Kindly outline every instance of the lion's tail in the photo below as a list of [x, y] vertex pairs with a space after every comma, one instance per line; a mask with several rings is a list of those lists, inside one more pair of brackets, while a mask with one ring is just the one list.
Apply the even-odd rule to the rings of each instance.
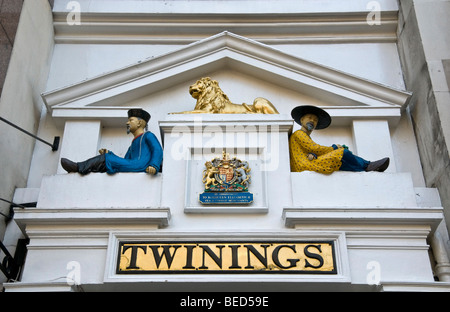
[[252, 113], [254, 113], [254, 111], [253, 106], [250, 106], [245, 103], [242, 104], [245, 109]]
[[[254, 106], [256, 110], [261, 109], [263, 110], [263, 113], [268, 114], [279, 114], [278, 110], [275, 107], [270, 101], [264, 98], [260, 97], [259, 97], [254, 100]], [[266, 109], [269, 108], [271, 109]]]

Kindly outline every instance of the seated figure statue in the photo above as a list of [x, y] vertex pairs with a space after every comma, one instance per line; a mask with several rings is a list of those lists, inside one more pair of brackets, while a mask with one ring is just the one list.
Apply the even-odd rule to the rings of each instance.
[[104, 148], [99, 151], [100, 155], [94, 157], [82, 162], [74, 162], [66, 158], [61, 158], [61, 165], [68, 173], [77, 172], [83, 175], [93, 172], [106, 172], [109, 174], [113, 174], [117, 172], [146, 172], [150, 174], [155, 174], [160, 171], [163, 157], [163, 151], [161, 145], [155, 135], [151, 131], [146, 131], [148, 123], [151, 117], [149, 113], [141, 109], [132, 109], [128, 111], [127, 133], [132, 133], [134, 138], [124, 158], [119, 157], [112, 152]]
[[301, 126], [301, 129], [296, 131], [290, 136], [289, 141], [290, 159], [291, 171], [295, 172], [308, 171], [313, 171], [321, 173], [328, 174], [338, 170], [359, 172], [362, 171], [374, 171], [383, 172], [389, 167], [389, 159], [388, 157], [372, 162], [355, 155], [345, 146], [334, 144], [331, 146], [323, 146], [316, 143], [311, 139], [310, 135], [314, 129], [323, 129], [328, 127], [331, 122], [331, 118], [328, 113], [319, 107], [305, 105], [296, 107], [292, 110], [291, 115], [295, 122]]

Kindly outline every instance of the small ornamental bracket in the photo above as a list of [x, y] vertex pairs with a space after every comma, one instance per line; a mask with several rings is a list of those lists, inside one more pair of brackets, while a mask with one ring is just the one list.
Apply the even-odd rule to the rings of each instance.
[[222, 160], [218, 157], [206, 162], [205, 165], [206, 169], [203, 170], [203, 174], [202, 181], [205, 185], [205, 189], [203, 193], [199, 194], [199, 200], [201, 203], [206, 205], [211, 204], [249, 204], [253, 202], [253, 194], [247, 191], [251, 183], [251, 169], [247, 161], [242, 161], [234, 157], [230, 159], [229, 154], [224, 151], [222, 153]]

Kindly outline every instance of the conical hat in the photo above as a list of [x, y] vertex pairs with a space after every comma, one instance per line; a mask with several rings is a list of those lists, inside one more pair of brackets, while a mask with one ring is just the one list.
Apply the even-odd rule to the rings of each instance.
[[306, 105], [302, 105], [304, 106], [298, 106], [294, 108], [291, 112], [291, 115], [295, 122], [301, 125], [300, 121], [303, 116], [307, 114], [313, 114], [317, 116], [319, 120], [317, 125], [315, 129], [319, 129], [318, 130], [326, 128], [331, 124], [331, 118], [329, 114], [321, 108], [314, 106]]

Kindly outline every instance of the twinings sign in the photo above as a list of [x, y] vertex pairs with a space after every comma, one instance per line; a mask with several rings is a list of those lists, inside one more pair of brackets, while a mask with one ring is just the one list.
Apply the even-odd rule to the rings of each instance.
[[117, 274], [133, 274], [140, 273], [144, 274], [159, 273], [271, 273], [295, 273], [300, 274], [311, 273], [336, 274], [336, 269], [333, 242], [246, 242], [195, 242], [182, 243], [178, 242], [171, 243], [151, 242], [120, 242], [117, 266]]

